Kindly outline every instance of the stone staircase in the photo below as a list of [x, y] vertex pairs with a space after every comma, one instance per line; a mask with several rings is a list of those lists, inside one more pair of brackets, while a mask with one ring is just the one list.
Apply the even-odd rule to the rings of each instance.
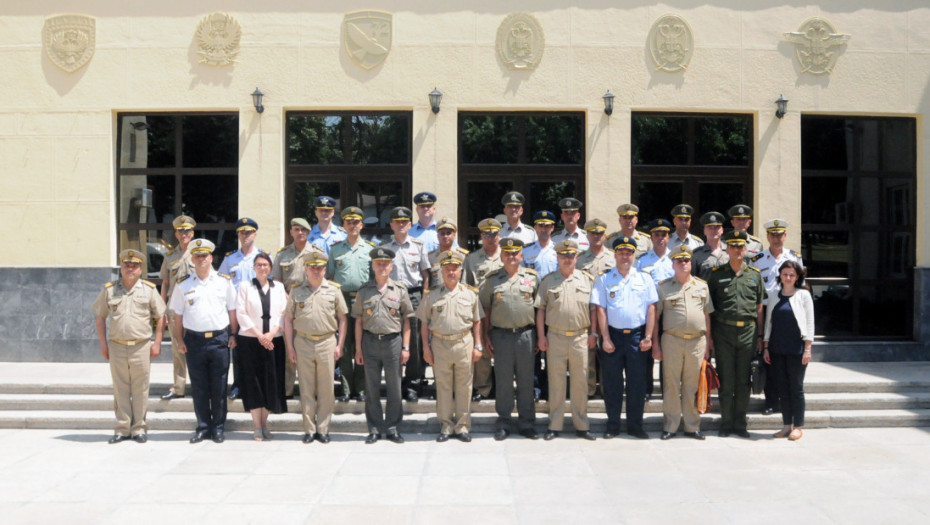
[[[849, 427], [930, 426], [930, 362], [895, 363], [814, 363], [809, 368], [805, 384], [807, 405], [806, 424], [808, 428]], [[102, 363], [5, 363], [0, 366], [0, 428], [111, 429], [114, 424], [112, 391], [108, 367]], [[152, 367], [151, 395], [147, 420], [152, 431], [189, 431], [195, 426], [191, 396], [167, 402], [157, 397], [167, 391], [169, 385], [162, 380], [170, 377], [170, 365], [155, 362]], [[403, 432], [433, 433], [438, 431], [439, 425], [435, 415], [435, 401], [423, 399], [416, 403], [404, 403]], [[332, 432], [367, 432], [363, 402], [337, 403]], [[493, 399], [472, 404], [473, 432], [493, 432], [496, 416]], [[274, 431], [301, 432], [300, 409], [298, 400], [289, 400], [287, 414], [271, 415], [271, 426]], [[753, 396], [750, 406], [750, 430], [764, 431], [780, 428], [780, 415], [763, 416], [759, 413], [762, 403], [761, 396]], [[228, 430], [250, 430], [252, 421], [238, 400], [229, 403]], [[660, 431], [662, 423], [662, 400], [655, 398], [646, 405], [645, 427], [649, 431]], [[602, 432], [606, 418], [603, 400], [589, 400], [589, 415], [593, 431]], [[706, 430], [715, 429], [719, 420], [716, 408], [703, 416], [702, 427]], [[537, 406], [537, 426], [541, 431], [547, 424], [547, 402], [541, 401]], [[566, 429], [571, 430], [570, 418], [566, 417]]]

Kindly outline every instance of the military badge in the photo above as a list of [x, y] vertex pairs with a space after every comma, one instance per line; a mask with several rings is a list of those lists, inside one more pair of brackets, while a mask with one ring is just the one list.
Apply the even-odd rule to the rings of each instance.
[[823, 74], [831, 74], [838, 58], [838, 51], [831, 51], [831, 48], [846, 44], [850, 40], [851, 35], [838, 33], [828, 20], [818, 17], [814, 17], [803, 22], [797, 31], [784, 33], [785, 39], [795, 45], [796, 54], [802, 73]]
[[525, 291], [523, 295], [525, 300], [527, 300], [531, 299], [531, 293]]
[[616, 292], [610, 292], [610, 298], [615, 298], [616, 294]]
[[192, 298], [188, 299], [188, 301], [189, 305], [193, 305], [194, 302], [194, 298]]
[[303, 309], [305, 304], [304, 302], [299, 302], [298, 305], [299, 308]]
[[553, 298], [557, 300], [558, 299], [559, 299], [560, 292], [553, 292]]
[[366, 315], [371, 315], [373, 311], [373, 309], [369, 309], [371, 308], [367, 309], [366, 310]]
[[392, 26], [393, 14], [379, 11], [359, 11], [346, 14], [343, 21], [343, 37], [344, 47], [351, 60], [364, 69], [369, 70], [384, 62], [390, 51], [392, 43]]
[[397, 314], [397, 310], [395, 308], [391, 308], [390, 311], [391, 315], [394, 316]]
[[443, 311], [443, 307], [444, 306], [440, 305], [436, 307], [437, 312], [440, 313]]
[[341, 266], [343, 265], [343, 261], [341, 260], [337, 260], [336, 263], [337, 266]]
[[684, 19], [676, 15], [669, 14], [659, 18], [653, 25], [648, 36], [647, 44], [652, 58], [658, 71], [674, 72], [686, 70], [692, 57], [694, 46], [692, 30]]
[[525, 69], [530, 70], [535, 69], [542, 59], [545, 41], [542, 26], [534, 16], [528, 13], [514, 13], [507, 16], [502, 22], [498, 29], [496, 43], [499, 58], [504, 65], [510, 69], [517, 70]]
[[496, 295], [495, 293], [495, 297], [497, 300], [501, 300], [502, 298], [502, 293], [497, 293]]
[[82, 15], [62, 15], [46, 19], [43, 29], [43, 40], [46, 54], [50, 61], [65, 72], [71, 73], [79, 69], [88, 63], [94, 54], [95, 48], [95, 19], [91, 17]]
[[198, 45], [199, 63], [213, 66], [225, 66], [233, 64], [240, 50], [241, 28], [237, 21], [227, 14], [218, 12], [209, 15], [201, 21], [196, 30], [196, 38]]

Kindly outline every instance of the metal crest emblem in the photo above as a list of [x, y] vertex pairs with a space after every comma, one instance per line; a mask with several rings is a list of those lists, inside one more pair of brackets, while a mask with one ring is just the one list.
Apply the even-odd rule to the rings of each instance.
[[226, 66], [234, 63], [240, 50], [241, 28], [237, 21], [228, 14], [218, 12], [206, 16], [199, 24], [196, 31], [196, 37], [198, 46], [199, 63], [215, 66]]
[[369, 70], [383, 63], [390, 51], [393, 37], [393, 14], [386, 12], [366, 10], [348, 13], [344, 16], [343, 27], [343, 40], [345, 49], [349, 57], [358, 65], [364, 69]]
[[837, 63], [838, 51], [830, 51], [834, 47], [844, 45], [850, 40], [851, 35], [837, 33], [831, 22], [819, 17], [814, 17], [803, 22], [797, 31], [784, 33], [784, 38], [795, 45], [796, 55], [800, 65], [802, 73], [806, 72], [814, 74], [830, 74]]
[[543, 55], [545, 40], [542, 26], [534, 16], [528, 13], [514, 13], [507, 16], [498, 28], [496, 44], [500, 60], [511, 70], [535, 69], [539, 64]]
[[675, 72], [687, 69], [693, 54], [694, 44], [692, 30], [686, 21], [678, 15], [666, 14], [655, 21], [650, 31], [647, 44], [649, 48], [651, 57], [656, 65], [656, 69], [668, 72]]
[[83, 15], [62, 15], [46, 19], [43, 28], [43, 40], [46, 54], [53, 64], [64, 71], [71, 73], [81, 68], [89, 62], [95, 51], [95, 18]]

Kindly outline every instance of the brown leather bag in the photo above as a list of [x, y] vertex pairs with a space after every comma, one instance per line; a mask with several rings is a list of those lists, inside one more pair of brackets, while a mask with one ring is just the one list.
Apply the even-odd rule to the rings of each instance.
[[701, 366], [698, 389], [696, 396], [696, 402], [699, 413], [704, 414], [712, 407], [711, 395], [711, 391], [719, 388], [720, 384], [719, 378], [713, 365], [708, 360], [703, 360]]

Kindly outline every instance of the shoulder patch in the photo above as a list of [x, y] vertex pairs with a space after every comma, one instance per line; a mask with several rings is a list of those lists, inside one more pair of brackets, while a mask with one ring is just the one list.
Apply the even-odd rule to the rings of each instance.
[[231, 250], [233, 251], [229, 251], [224, 255], [227, 257], [233, 254], [237, 250]]
[[105, 289], [106, 288], [109, 288], [113, 286], [118, 282], [116, 281], [111, 281], [104, 284]]
[[151, 288], [156, 288], [156, 285], [153, 283], [147, 280], [144, 280], [143, 278], [142, 282], [145, 286], [146, 285]]
[[761, 252], [759, 253], [749, 259], [753, 262], [755, 262], [760, 259], [764, 256], [764, 252]]
[[231, 280], [231, 276], [227, 274], [223, 273], [218, 273], [219, 276], [224, 278], [228, 280]]

